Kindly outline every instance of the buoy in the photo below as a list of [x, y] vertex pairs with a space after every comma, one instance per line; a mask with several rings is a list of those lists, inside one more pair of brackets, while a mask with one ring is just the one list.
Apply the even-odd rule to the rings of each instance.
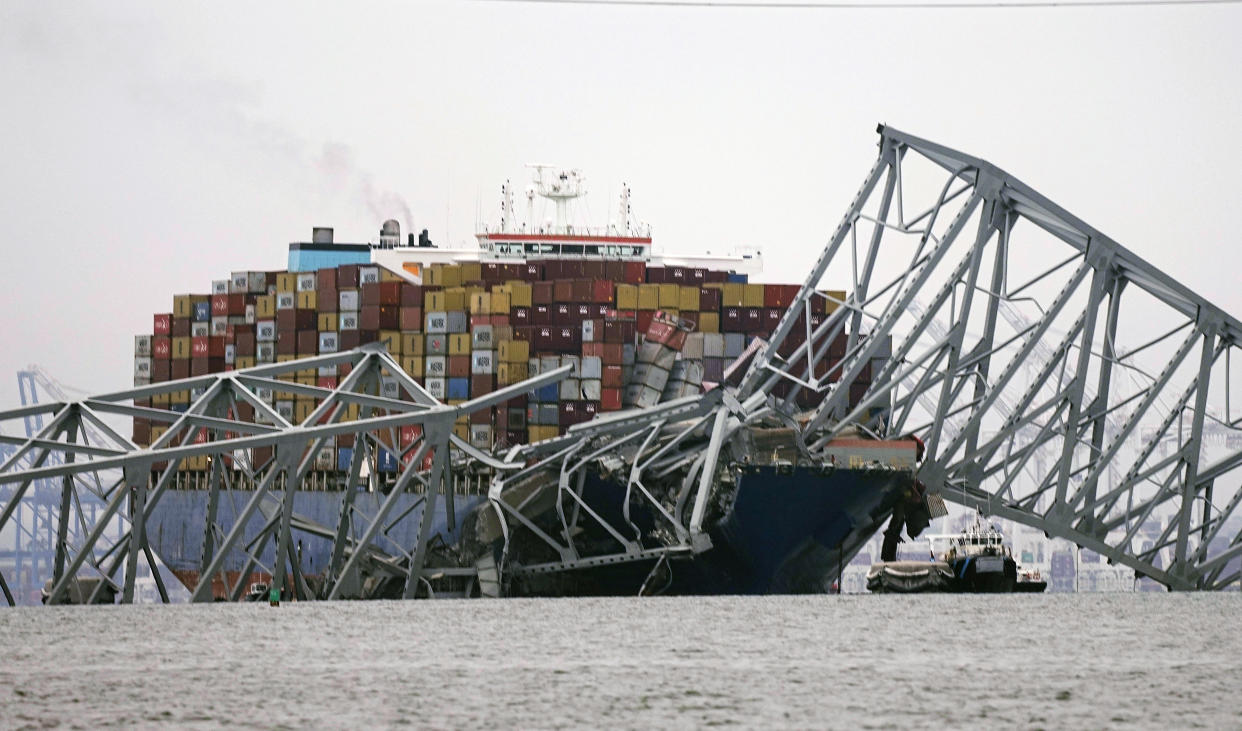
[[273, 586], [269, 592], [269, 602], [270, 606], [277, 607], [280, 603], [280, 590]]

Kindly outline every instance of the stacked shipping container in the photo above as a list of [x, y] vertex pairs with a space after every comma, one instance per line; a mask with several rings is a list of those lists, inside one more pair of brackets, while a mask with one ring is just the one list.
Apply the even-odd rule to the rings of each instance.
[[[229, 279], [213, 282], [211, 294], [175, 296], [172, 312], [154, 315], [153, 332], [135, 337], [135, 384], [141, 385], [348, 350], [366, 343], [382, 342], [405, 371], [437, 398], [453, 405], [567, 364], [574, 368], [569, 378], [492, 409], [477, 412], [455, 425], [456, 435], [483, 449], [546, 439], [600, 413], [701, 392], [702, 384], [720, 382], [727, 364], [741, 355], [751, 340], [770, 334], [797, 293], [798, 286], [750, 284], [741, 276], [703, 269], [649, 266], [642, 262], [549, 260], [519, 264], [467, 263], [427, 267], [420, 286], [378, 266], [348, 265], [311, 272], [235, 272]], [[274, 389], [258, 394], [289, 422], [306, 420], [316, 406], [315, 398]], [[350, 370], [344, 365], [298, 371], [282, 380], [332, 389]], [[344, 469], [350, 460], [353, 437], [345, 436], [318, 458], [322, 470]], [[185, 391], [157, 396], [142, 404], [183, 412], [197, 394]], [[818, 324], [845, 296], [841, 291], [814, 298], [811, 324]], [[135, 418], [134, 441], [145, 446], [159, 437], [163, 428]], [[780, 350], [789, 356], [805, 336], [804, 325], [797, 326]], [[844, 355], [844, 337], [831, 345], [825, 371]], [[381, 384], [382, 396], [402, 398], [396, 379], [388, 377]], [[395, 471], [397, 456], [383, 450], [378, 469]], [[242, 403], [232, 417], [255, 420], [254, 408]], [[417, 428], [403, 430], [401, 448], [415, 441]], [[182, 464], [188, 470], [207, 469], [205, 457]], [[869, 369], [851, 389], [865, 389]], [[799, 394], [805, 406], [814, 395]]]

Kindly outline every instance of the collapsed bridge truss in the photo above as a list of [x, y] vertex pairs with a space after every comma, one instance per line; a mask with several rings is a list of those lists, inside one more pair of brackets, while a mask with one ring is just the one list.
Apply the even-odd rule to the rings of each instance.
[[[563, 437], [495, 452], [482, 451], [452, 435], [457, 419], [568, 376], [568, 366], [459, 405], [437, 402], [379, 346], [2, 412], [0, 425], [41, 413], [46, 425], [29, 439], [3, 437], [16, 448], [0, 467], [2, 531], [32, 483], [56, 479], [61, 485], [57, 553], [49, 603], [67, 600], [79, 575], [103, 575], [93, 595], [114, 584], [123, 601], [133, 601], [139, 561], [155, 566], [144, 523], [179, 476], [182, 460], [209, 456], [207, 509], [194, 600], [207, 602], [231, 552], [249, 557], [227, 594], [236, 600], [265, 546], [274, 546], [273, 585], [304, 598], [356, 597], [363, 567], [389, 575], [406, 598], [422, 595], [436, 576], [460, 575], [476, 582], [483, 595], [500, 594], [503, 577], [696, 554], [711, 547], [703, 522], [718, 486], [724, 448], [751, 424], [780, 422], [792, 432], [802, 461], [829, 463], [830, 442], [848, 429], [884, 436], [917, 435], [927, 448], [917, 478], [941, 497], [1063, 537], [1175, 589], [1219, 589], [1238, 582], [1242, 540], [1239, 427], [1231, 406], [1232, 359], [1242, 324], [996, 166], [884, 126], [876, 162], [772, 337], [715, 389], [650, 408], [618, 412], [572, 427]], [[457, 522], [451, 479], [474, 471], [487, 476], [487, 508], [505, 549], [491, 561], [453, 553], [433, 528], [438, 500], [450, 526]], [[294, 499], [324, 443], [343, 433], [356, 436], [338, 524], [314, 525], [296, 514]], [[373, 516], [351, 510], [352, 497], [382, 451], [398, 454], [398, 464]], [[561, 530], [552, 532], [524, 515], [522, 485], [536, 475], [552, 482]], [[317, 584], [300, 573], [294, 532], [312, 533], [332, 542], [331, 560]], [[582, 489], [588, 467], [614, 475], [626, 488], [619, 512], [590, 503]], [[110, 416], [147, 418], [170, 426], [150, 447], [140, 448], [107, 423]], [[299, 424], [284, 419], [259, 395], [269, 388], [315, 399], [315, 411]], [[353, 368], [334, 390], [280, 380], [301, 369], [348, 363]], [[642, 542], [629, 519], [631, 504], [644, 502], [663, 527], [660, 545]], [[231, 526], [215, 520], [219, 497], [239, 480], [252, 492]], [[826, 281], [851, 283], [845, 299], [825, 318], [807, 316]], [[421, 510], [417, 535], [408, 545], [381, 544], [389, 525], [416, 508]], [[184, 414], [137, 405], [155, 394], [184, 390], [196, 395]], [[518, 537], [542, 543], [552, 559], [526, 564], [508, 554]], [[613, 539], [607, 549], [576, 542], [579, 523], [591, 523]], [[84, 496], [104, 505], [88, 522], [76, 506]], [[407, 444], [397, 432], [414, 424], [422, 428]], [[383, 394], [381, 379], [396, 379], [399, 394]], [[262, 518], [258, 536], [245, 535], [251, 518]], [[271, 447], [271, 456], [259, 464], [253, 450]], [[1223, 453], [1205, 434], [1223, 434]], [[399, 507], [408, 494], [419, 495], [413, 506]], [[241, 404], [257, 416], [239, 418]]]

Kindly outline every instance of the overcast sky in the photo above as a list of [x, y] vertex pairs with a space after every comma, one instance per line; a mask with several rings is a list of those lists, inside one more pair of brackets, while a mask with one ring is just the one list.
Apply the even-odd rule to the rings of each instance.
[[1242, 43], [1242, 5], [1076, 9], [858, 10], [620, 7], [444, 2], [355, 3], [314, 8], [309, 4], [31, 3], [8, 0], [0, 6], [0, 208], [6, 284], [0, 291], [0, 405], [17, 406], [16, 370], [38, 362], [62, 382], [94, 392], [125, 387], [132, 377], [132, 334], [151, 331], [151, 313], [169, 311], [174, 293], [201, 292], [233, 270], [284, 268], [288, 242], [307, 239], [313, 225], [335, 226], [338, 240], [368, 241], [386, 217], [410, 218], [439, 242], [469, 238], [480, 208], [491, 220], [504, 178], [525, 185], [523, 164], [536, 161], [579, 167], [587, 174], [596, 222], [605, 223], [622, 180], [633, 186], [633, 208], [667, 250], [690, 252], [747, 244], [764, 248], [767, 281], [799, 281], [874, 161], [877, 123], [882, 122], [992, 160], [1237, 316], [1242, 313], [1236, 208], [1242, 185]]

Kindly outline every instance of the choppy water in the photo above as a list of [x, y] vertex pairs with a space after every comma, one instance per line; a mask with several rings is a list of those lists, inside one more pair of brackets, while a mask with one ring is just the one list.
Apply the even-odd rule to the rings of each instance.
[[235, 605], [27, 608], [0, 611], [0, 727], [126, 727], [151, 724], [316, 727], [414, 726], [437, 727], [691, 727], [718, 725], [854, 728], [1029, 727], [1242, 728], [1242, 595], [1221, 595], [859, 596], [457, 601]]

